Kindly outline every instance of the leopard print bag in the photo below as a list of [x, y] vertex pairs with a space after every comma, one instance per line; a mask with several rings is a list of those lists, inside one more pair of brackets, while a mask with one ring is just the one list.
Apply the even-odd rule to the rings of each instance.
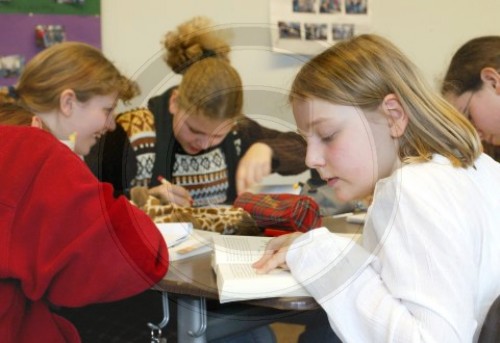
[[148, 191], [146, 187], [135, 187], [131, 189], [131, 199], [134, 204], [145, 212], [155, 223], [180, 222], [191, 222], [194, 228], [209, 231], [217, 232], [222, 234], [245, 235], [250, 236], [259, 235], [261, 232], [256, 222], [249, 213], [241, 208], [235, 207], [183, 207], [170, 203], [163, 203], [156, 197], [149, 195]]

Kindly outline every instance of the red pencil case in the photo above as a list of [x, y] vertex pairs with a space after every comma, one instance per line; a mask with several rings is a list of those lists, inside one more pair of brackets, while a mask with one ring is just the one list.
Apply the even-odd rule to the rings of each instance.
[[301, 195], [285, 194], [255, 194], [246, 192], [240, 195], [235, 201], [233, 206], [242, 208], [249, 213], [255, 220], [259, 227], [288, 231], [300, 231], [304, 232], [317, 227], [321, 226], [321, 218], [318, 204], [310, 197]]

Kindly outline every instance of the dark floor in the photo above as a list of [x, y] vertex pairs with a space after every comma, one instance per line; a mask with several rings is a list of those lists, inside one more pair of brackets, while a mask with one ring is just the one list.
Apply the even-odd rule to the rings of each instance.
[[[146, 324], [149, 322], [156, 324], [160, 323], [163, 317], [161, 293], [156, 291], [148, 291], [136, 296], [119, 302], [95, 305], [77, 309], [60, 309], [56, 311], [60, 315], [64, 316], [76, 326], [82, 338], [82, 343], [136, 343], [151, 342], [151, 331]], [[300, 318], [303, 312], [299, 316], [297, 321], [292, 313], [284, 311], [273, 315], [271, 327], [276, 337], [278, 343], [291, 343], [298, 342], [298, 337], [306, 328]], [[243, 318], [256, 320], [261, 319], [248, 317], [248, 313], [238, 308], [239, 303], [225, 304], [221, 311], [220, 304], [210, 301], [207, 305], [208, 315], [222, 318], [221, 314], [227, 316], [227, 309], [234, 316], [239, 319]], [[162, 333], [162, 337], [167, 338], [168, 343], [177, 343], [176, 325], [176, 315], [171, 315], [169, 323]], [[315, 316], [305, 320], [312, 323], [324, 322], [323, 326], [329, 326], [325, 315]], [[171, 313], [176, 313], [176, 299], [170, 299], [169, 306]], [[206, 336], [213, 336], [214, 332], [208, 332]], [[308, 330], [309, 333], [316, 331], [316, 327], [312, 330]], [[306, 337], [305, 342], [310, 340]], [[248, 305], [243, 307], [248, 309]]]

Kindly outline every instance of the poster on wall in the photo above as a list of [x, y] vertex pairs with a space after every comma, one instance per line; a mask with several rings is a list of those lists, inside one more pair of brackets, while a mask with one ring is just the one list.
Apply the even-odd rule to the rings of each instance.
[[52, 45], [65, 41], [79, 41], [87, 43], [101, 49], [100, 0], [0, 0], [0, 86], [14, 85], [26, 62], [40, 51]]
[[370, 0], [270, 0], [270, 20], [272, 27], [271, 33], [273, 50], [278, 52], [292, 54], [315, 55], [335, 43], [361, 33], [369, 32], [371, 14], [370, 5]]

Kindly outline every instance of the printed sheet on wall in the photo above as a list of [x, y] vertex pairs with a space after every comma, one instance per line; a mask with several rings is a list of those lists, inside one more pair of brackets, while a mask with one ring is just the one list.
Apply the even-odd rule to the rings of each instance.
[[370, 0], [270, 0], [271, 31], [273, 51], [290, 54], [315, 55], [337, 42], [359, 34], [369, 32], [371, 15]]
[[79, 41], [87, 43], [101, 49], [100, 0], [0, 0], [0, 86], [14, 85], [26, 62], [43, 49], [57, 43], [65, 41]]

